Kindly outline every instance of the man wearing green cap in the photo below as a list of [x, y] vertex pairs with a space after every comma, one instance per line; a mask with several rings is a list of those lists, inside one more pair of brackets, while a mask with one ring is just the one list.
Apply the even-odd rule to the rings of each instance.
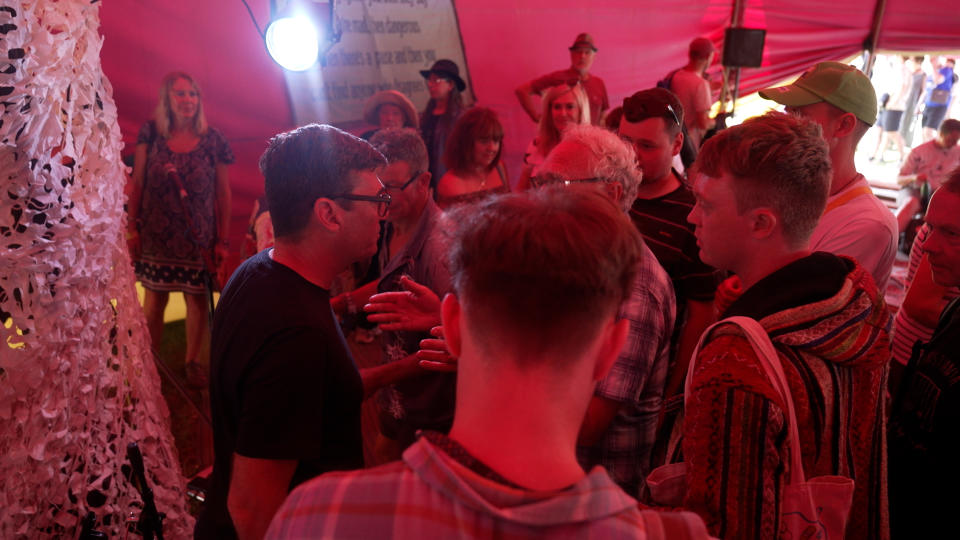
[[786, 111], [810, 118], [820, 125], [823, 136], [829, 146], [832, 171], [830, 193], [826, 208], [810, 239], [810, 249], [853, 257], [872, 274], [879, 289], [884, 290], [896, 256], [898, 234], [895, 216], [872, 192], [864, 176], [857, 172], [854, 159], [857, 144], [877, 118], [877, 102], [875, 90], [867, 77], [854, 67], [836, 62], [821, 62], [810, 69], [790, 85], [760, 90], [761, 97], [786, 105]]

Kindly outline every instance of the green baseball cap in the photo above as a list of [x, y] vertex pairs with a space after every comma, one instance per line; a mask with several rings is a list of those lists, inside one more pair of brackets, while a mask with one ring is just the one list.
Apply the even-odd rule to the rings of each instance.
[[792, 84], [784, 86], [769, 88], [759, 91], [760, 97], [791, 107], [799, 107], [821, 102], [826, 102], [846, 112], [854, 114], [857, 118], [871, 126], [876, 122], [878, 109], [875, 91], [868, 77], [853, 66], [837, 62], [821, 62], [809, 69]]

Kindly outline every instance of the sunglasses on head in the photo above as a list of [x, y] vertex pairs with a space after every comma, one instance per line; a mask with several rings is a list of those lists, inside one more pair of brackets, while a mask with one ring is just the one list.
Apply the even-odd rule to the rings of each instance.
[[662, 117], [666, 119], [671, 119], [678, 127], [681, 125], [678, 116], [670, 103], [662, 103], [650, 102], [640, 98], [629, 97], [624, 100], [623, 111], [624, 117], [630, 122], [639, 122], [646, 119], [656, 117]]

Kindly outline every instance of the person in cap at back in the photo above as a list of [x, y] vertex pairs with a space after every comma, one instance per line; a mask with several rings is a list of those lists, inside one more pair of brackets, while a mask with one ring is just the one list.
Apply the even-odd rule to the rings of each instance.
[[839, 62], [821, 62], [811, 68], [790, 85], [760, 90], [761, 97], [785, 105], [786, 111], [810, 118], [818, 124], [829, 147], [832, 170], [829, 198], [824, 212], [810, 239], [810, 250], [851, 256], [872, 274], [878, 289], [884, 291], [895, 260], [898, 241], [898, 228], [894, 214], [873, 194], [867, 181], [856, 169], [854, 158], [857, 144], [876, 120], [878, 111], [876, 93], [868, 77], [854, 67]]
[[420, 73], [425, 80], [430, 98], [421, 116], [420, 124], [421, 134], [428, 151], [429, 161], [429, 171], [431, 175], [431, 188], [435, 189], [437, 181], [445, 174], [447, 169], [443, 161], [447, 138], [452, 131], [455, 123], [464, 110], [464, 106], [461, 93], [466, 89], [466, 82], [460, 77], [458, 65], [450, 59], [439, 59], [427, 70], [421, 70]]
[[607, 91], [603, 80], [589, 72], [598, 50], [592, 36], [587, 33], [581, 33], [575, 39], [573, 44], [569, 47], [571, 62], [570, 68], [549, 73], [519, 86], [514, 92], [523, 108], [534, 122], [540, 122], [541, 109], [533, 96], [542, 96], [547, 89], [563, 84], [574, 86], [578, 81], [585, 91], [589, 100], [591, 124], [602, 126], [604, 112], [610, 108]]
[[699, 37], [690, 42], [688, 53], [688, 63], [683, 67], [676, 70], [667, 76], [665, 86], [677, 96], [685, 113], [684, 123], [691, 147], [697, 149], [701, 145], [705, 132], [714, 126], [715, 120], [708, 115], [713, 102], [710, 85], [705, 76], [706, 71], [712, 63], [717, 51], [711, 40]]
[[576, 441], [594, 389], [614, 363], [629, 331], [629, 322], [616, 316], [629, 291], [644, 244], [624, 212], [609, 196], [588, 184], [492, 196], [472, 206], [460, 206], [451, 220], [455, 227], [450, 260], [455, 292], [446, 296], [442, 304], [443, 333], [449, 350], [458, 360], [456, 413], [449, 436], [427, 431], [403, 454], [403, 460], [372, 469], [323, 476], [294, 490], [275, 517], [266, 538], [623, 538], [707, 538], [703, 522], [691, 513], [641, 510], [637, 502], [616, 485], [602, 466], [585, 472], [576, 459]]

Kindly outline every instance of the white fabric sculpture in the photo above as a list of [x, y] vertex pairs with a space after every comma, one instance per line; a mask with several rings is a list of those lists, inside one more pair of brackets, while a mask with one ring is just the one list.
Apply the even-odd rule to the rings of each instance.
[[193, 520], [186, 511], [183, 480], [169, 428], [169, 413], [162, 397], [143, 317], [137, 300], [130, 260], [124, 242], [124, 174], [120, 158], [122, 145], [112, 90], [100, 67], [99, 3], [86, 0], [0, 2], [0, 206], [0, 503], [0, 538], [74, 537], [83, 516], [91, 510], [98, 514], [100, 530], [112, 537], [125, 537], [127, 515], [138, 511], [139, 495], [121, 473], [128, 441], [139, 442], [159, 510], [166, 514], [165, 537], [189, 538]]

